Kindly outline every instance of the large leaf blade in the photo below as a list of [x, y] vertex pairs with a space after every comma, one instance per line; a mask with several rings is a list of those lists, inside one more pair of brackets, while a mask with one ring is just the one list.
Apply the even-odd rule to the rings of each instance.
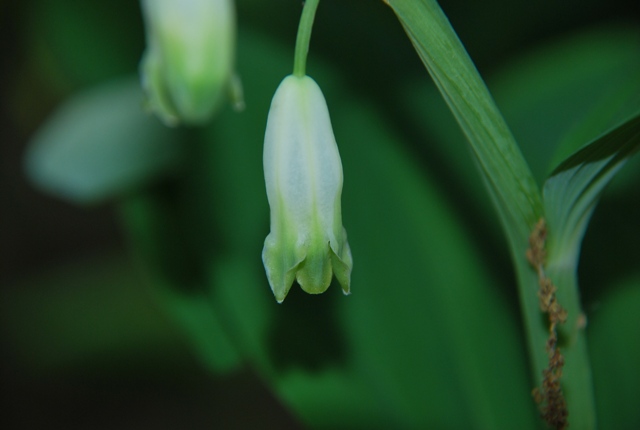
[[505, 219], [507, 228], [526, 232], [534, 225], [542, 211], [539, 191], [531, 173], [509, 129], [486, 86], [437, 2], [432, 0], [398, 1], [392, 0], [388, 2], [399, 18], [416, 50], [466, 136], [476, 157], [480, 170], [495, 194], [498, 207]]
[[637, 328], [640, 324], [640, 273], [636, 273], [615, 284], [607, 284], [607, 293], [602, 299], [601, 308], [591, 317], [587, 331], [594, 372], [594, 381], [598, 412], [602, 429], [634, 429], [640, 427], [640, 412], [637, 407], [640, 401], [640, 393], [638, 389], [640, 382], [640, 340], [637, 335]]
[[387, 1], [400, 20], [417, 52], [468, 140], [477, 162], [477, 166], [496, 209], [509, 243], [512, 257], [516, 270], [520, 299], [529, 346], [533, 373], [537, 386], [541, 383], [543, 370], [547, 363], [547, 355], [544, 347], [548, 335], [546, 326], [541, 323], [537, 294], [538, 279], [525, 257], [529, 245], [528, 238], [535, 225], [543, 215], [542, 199], [534, 179], [513, 137], [482, 79], [436, 0], [395, 1]]

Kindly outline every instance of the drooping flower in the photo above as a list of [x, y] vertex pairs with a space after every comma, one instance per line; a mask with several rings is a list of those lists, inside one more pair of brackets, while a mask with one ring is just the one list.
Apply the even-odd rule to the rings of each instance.
[[200, 124], [209, 120], [222, 103], [231, 83], [234, 66], [236, 35], [235, 10], [233, 0], [142, 0], [141, 4], [146, 26], [147, 46], [141, 64], [142, 85], [147, 93], [149, 107], [167, 124], [174, 125], [179, 122], [194, 124]]
[[295, 279], [306, 293], [316, 294], [327, 291], [334, 273], [345, 294], [349, 294], [352, 258], [341, 216], [341, 197], [343, 181], [342, 166], [325, 99], [319, 87], [313, 79], [307, 76], [301, 77], [290, 75], [283, 80], [274, 95], [268, 117], [264, 147], [264, 170], [267, 193], [271, 214], [271, 230], [265, 241], [263, 253], [263, 261], [272, 290], [278, 302], [283, 302]]

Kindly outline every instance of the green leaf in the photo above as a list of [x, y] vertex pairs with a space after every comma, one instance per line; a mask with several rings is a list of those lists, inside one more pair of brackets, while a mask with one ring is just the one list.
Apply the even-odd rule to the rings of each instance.
[[640, 273], [619, 283], [605, 286], [608, 292], [602, 299], [597, 311], [593, 312], [587, 330], [590, 354], [592, 358], [597, 410], [601, 429], [634, 429], [640, 427], [640, 410], [636, 407], [640, 402], [640, 393], [637, 388], [640, 384], [640, 339], [637, 335], [637, 329], [640, 325]]
[[640, 115], [639, 113], [622, 124], [587, 145], [570, 157], [557, 167], [545, 184], [543, 192], [548, 224], [553, 233], [553, 239], [550, 245], [550, 262], [561, 265], [576, 265], [580, 244], [590, 216], [601, 193], [605, 187], [623, 165], [640, 147]]
[[490, 189], [507, 229], [527, 235], [542, 213], [539, 191], [511, 133], [474, 65], [436, 1], [432, 0], [400, 1], [390, 0], [389, 4], [398, 16], [416, 50], [470, 143], [472, 149], [487, 185]]
[[496, 209], [508, 240], [517, 275], [521, 306], [528, 338], [533, 374], [537, 385], [541, 384], [542, 370], [546, 367], [547, 355], [544, 349], [548, 332], [541, 320], [537, 295], [538, 279], [525, 257], [528, 246], [528, 238], [536, 222], [542, 217], [543, 211], [541, 196], [533, 177], [515, 142], [513, 137], [480, 76], [446, 17], [435, 0], [396, 1], [388, 0], [389, 4], [397, 15], [413, 45], [462, 129], [470, 144], [483, 180]]
[[173, 132], [169, 132], [154, 118], [146, 114], [142, 108], [142, 93], [138, 80], [126, 79], [105, 84], [74, 96], [57, 109], [32, 139], [26, 154], [25, 167], [30, 180], [42, 190], [61, 198], [78, 203], [93, 203], [102, 201], [149, 184], [159, 176], [175, 171], [181, 165], [182, 149]]
[[230, 336], [219, 309], [208, 295], [206, 265], [208, 255], [203, 249], [199, 249], [189, 238], [193, 231], [189, 227], [192, 223], [180, 214], [176, 214], [176, 208], [184, 209], [172, 199], [169, 192], [161, 187], [155, 187], [142, 194], [129, 197], [120, 203], [120, 213], [132, 246], [132, 249], [153, 297], [181, 330], [206, 368], [216, 373], [228, 372], [237, 368], [242, 360]]
[[[143, 46], [143, 30], [138, 2], [132, 2], [125, 0], [116, 0], [101, 4], [92, 4], [90, 8], [85, 4], [70, 0], [60, 0], [54, 4], [47, 1], [37, 0], [24, 9], [26, 23], [20, 27], [25, 28], [25, 33], [30, 64], [45, 82], [59, 85], [64, 89], [84, 87], [97, 84], [102, 81], [126, 74], [135, 73]], [[118, 22], [117, 27], [111, 24]]]
[[140, 287], [141, 280], [138, 272], [131, 262], [121, 256], [108, 255], [61, 267], [28, 277], [18, 283], [3, 285], [1, 299], [2, 342], [26, 371], [44, 372], [59, 371], [64, 369], [94, 371], [103, 371], [103, 365], [127, 368], [135, 363], [148, 368], [163, 367], [177, 359], [182, 360], [188, 357], [184, 352], [184, 343], [179, 332], [160, 310], [150, 303], [148, 292]]
[[[354, 256], [353, 295], [341, 305], [349, 335], [360, 372], [375, 375], [373, 391], [387, 393], [387, 403], [395, 413], [395, 419], [406, 427], [479, 428], [509, 428], [514, 421], [534, 427], [534, 408], [530, 400], [523, 341], [513, 321], [517, 316], [508, 306], [492, 278], [481, 264], [482, 258], [470, 243], [456, 216], [440, 196], [436, 180], [420, 171], [398, 147], [399, 138], [385, 127], [383, 117], [355, 103], [344, 103], [334, 113], [334, 131], [344, 140], [341, 147], [345, 168], [344, 218]], [[508, 372], [513, 385], [491, 383], [501, 379], [500, 371]], [[497, 355], [505, 358], [495, 367], [491, 362]], [[506, 402], [518, 409], [506, 410], [498, 405]], [[436, 369], [448, 369], [443, 374]]]
[[[631, 78], [616, 80], [617, 85], [596, 105], [591, 110], [564, 138], [559, 144], [549, 167], [556, 171], [560, 164], [588, 142], [593, 140], [634, 115], [640, 110], [640, 75], [634, 73]], [[640, 66], [640, 57], [636, 66], [631, 69], [633, 70]], [[615, 80], [615, 75], [610, 77]], [[640, 49], [640, 43], [637, 48]]]

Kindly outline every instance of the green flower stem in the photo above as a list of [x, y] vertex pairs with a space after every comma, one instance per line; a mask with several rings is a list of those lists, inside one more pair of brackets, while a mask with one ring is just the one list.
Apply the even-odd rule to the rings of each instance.
[[[469, 141], [482, 177], [486, 184], [508, 239], [517, 275], [520, 298], [535, 384], [539, 387], [542, 381], [542, 371], [547, 367], [548, 357], [545, 347], [549, 332], [541, 312], [537, 293], [539, 288], [537, 275], [527, 261], [528, 238], [538, 220], [544, 217], [541, 194], [515, 140], [481, 77], [436, 0], [385, 0], [396, 14], [420, 57]], [[571, 428], [594, 428], [592, 389], [589, 372], [569, 371], [561, 379], [567, 398]], [[558, 272], [550, 269], [549, 274], [563, 292], [557, 295], [562, 305], [572, 312], [578, 312], [579, 302], [576, 284], [565, 286], [560, 283], [566, 279], [553, 279]], [[572, 360], [580, 367], [588, 366], [588, 359], [584, 342], [579, 340], [574, 345], [560, 345], [568, 361]], [[575, 365], [567, 363], [567, 370]], [[582, 420], [587, 415], [592, 418]]]
[[299, 25], [296, 42], [293, 75], [299, 77], [305, 76], [306, 72], [306, 64], [308, 51], [313, 24], [319, 0], [306, 0], [304, 4], [303, 10]]

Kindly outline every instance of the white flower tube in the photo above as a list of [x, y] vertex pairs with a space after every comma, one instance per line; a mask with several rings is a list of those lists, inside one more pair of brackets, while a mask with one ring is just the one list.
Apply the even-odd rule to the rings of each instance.
[[267, 194], [271, 212], [271, 230], [265, 241], [263, 259], [269, 282], [278, 302], [282, 303], [295, 279], [306, 293], [316, 294], [327, 291], [334, 273], [345, 294], [349, 294], [352, 258], [341, 216], [341, 198], [343, 179], [341, 160], [333, 133], [326, 102], [318, 85], [309, 76], [299, 77], [291, 75], [284, 79], [274, 95], [268, 117], [264, 147], [264, 169]]
[[197, 124], [207, 121], [221, 104], [232, 78], [234, 66], [236, 29], [234, 4], [232, 0], [142, 0], [141, 4], [146, 26], [147, 40], [147, 48], [141, 63], [142, 84], [147, 93], [151, 109], [156, 112], [165, 123], [174, 124], [181, 122]]

